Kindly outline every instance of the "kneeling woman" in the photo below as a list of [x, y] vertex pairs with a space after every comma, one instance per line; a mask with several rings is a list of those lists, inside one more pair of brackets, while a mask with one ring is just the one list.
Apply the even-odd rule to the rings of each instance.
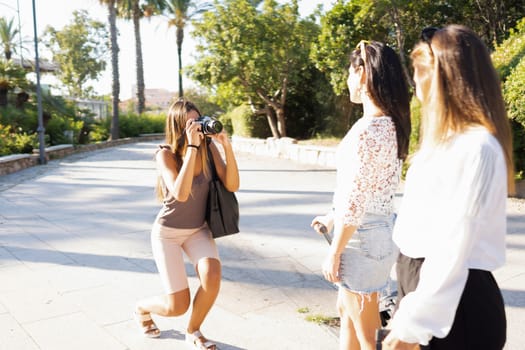
[[156, 155], [156, 162], [159, 173], [158, 188], [159, 197], [163, 200], [163, 205], [154, 223], [151, 234], [152, 249], [156, 263], [166, 294], [139, 301], [136, 307], [135, 316], [145, 336], [150, 337], [157, 337], [161, 334], [151, 317], [151, 313], [163, 316], [170, 317], [182, 315], [189, 309], [191, 297], [183, 257], [183, 251], [193, 263], [200, 282], [200, 286], [193, 299], [191, 316], [186, 331], [186, 341], [192, 344], [195, 349], [216, 349], [216, 345], [204, 337], [200, 332], [200, 327], [214, 303], [219, 291], [221, 276], [221, 265], [216, 245], [205, 221], [206, 202], [211, 178], [211, 172], [207, 149], [209, 146], [217, 174], [227, 189], [233, 192], [239, 189], [239, 175], [236, 160], [226, 132], [206, 136], [221, 144], [224, 149], [226, 164], [223, 160], [214, 142], [207, 143], [200, 124], [195, 120], [200, 117], [200, 112], [194, 104], [181, 98], [170, 107], [166, 123], [166, 145], [161, 146]]

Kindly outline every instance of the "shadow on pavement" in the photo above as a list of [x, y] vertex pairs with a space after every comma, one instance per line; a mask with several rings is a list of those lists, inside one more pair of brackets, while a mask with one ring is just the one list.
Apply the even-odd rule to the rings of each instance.
[[502, 289], [502, 293], [505, 303], [506, 306], [515, 307], [525, 308], [525, 291], [510, 290]]

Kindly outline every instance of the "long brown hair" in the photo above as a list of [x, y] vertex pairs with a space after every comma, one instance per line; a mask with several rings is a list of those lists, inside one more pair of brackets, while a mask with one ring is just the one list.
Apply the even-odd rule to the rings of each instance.
[[469, 28], [459, 25], [450, 25], [441, 29], [434, 29], [431, 37], [422, 36], [422, 40], [415, 47], [411, 55], [414, 67], [418, 69], [425, 78], [420, 87], [424, 100], [422, 106], [422, 147], [442, 144], [446, 142], [451, 133], [461, 132], [473, 125], [480, 125], [486, 128], [499, 142], [503, 150], [506, 161], [509, 195], [514, 192], [514, 170], [512, 156], [512, 138], [501, 89], [501, 83], [498, 75], [493, 66], [488, 49], [478, 36]]
[[[184, 98], [180, 98], [173, 102], [169, 108], [167, 115], [165, 127], [165, 144], [169, 145], [176, 161], [177, 171], [180, 171], [183, 162], [183, 158], [187, 150], [187, 139], [185, 129], [187, 118], [187, 114], [192, 111], [196, 111], [200, 117], [202, 115], [196, 105], [190, 101]], [[202, 168], [206, 177], [210, 177], [209, 169], [207, 165], [208, 161], [207, 152], [207, 142], [203, 140], [199, 149], [199, 152], [201, 156]], [[157, 197], [161, 200], [164, 200], [165, 194], [163, 189], [161, 176], [159, 175], [156, 188]]]
[[411, 131], [410, 110], [409, 102], [410, 98], [408, 88], [399, 57], [393, 49], [382, 43], [376, 41], [366, 42], [362, 41], [358, 48], [351, 53], [350, 58], [350, 64], [355, 68], [360, 66], [364, 66], [367, 79], [366, 86], [368, 93], [373, 101], [381, 110], [386, 116], [390, 116], [395, 125], [398, 151], [398, 159], [405, 160], [408, 154], [409, 140]]

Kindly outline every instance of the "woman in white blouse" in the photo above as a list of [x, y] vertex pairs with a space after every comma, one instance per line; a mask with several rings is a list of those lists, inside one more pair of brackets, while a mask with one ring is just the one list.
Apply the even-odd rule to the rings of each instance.
[[394, 195], [399, 183], [402, 162], [407, 156], [410, 130], [409, 94], [398, 55], [390, 48], [382, 43], [362, 41], [351, 54], [348, 83], [351, 102], [363, 104], [363, 116], [355, 123], [339, 145], [336, 153], [337, 171], [337, 184], [333, 200], [333, 210], [326, 215], [316, 217], [311, 223], [315, 229], [320, 223], [330, 230], [334, 227], [333, 240], [323, 266], [323, 274], [327, 280], [339, 286], [337, 306], [341, 318], [340, 349], [375, 349], [375, 330], [380, 327], [379, 303], [379, 293], [386, 287], [391, 269], [399, 252], [391, 239], [394, 219]]
[[407, 175], [402, 203], [394, 230], [394, 240], [400, 248], [400, 256], [397, 263], [398, 289], [401, 300], [390, 324], [391, 332], [383, 343], [383, 349], [415, 349], [421, 343], [421, 349], [472, 350], [494, 350], [503, 348], [506, 337], [506, 320], [503, 300], [498, 286], [491, 272], [505, 263], [506, 201], [508, 191], [513, 192], [513, 173], [511, 136], [498, 76], [492, 65], [488, 50], [476, 34], [466, 27], [451, 25], [441, 29], [426, 28], [412, 53], [417, 98], [422, 102], [422, 137], [420, 149], [414, 157]]

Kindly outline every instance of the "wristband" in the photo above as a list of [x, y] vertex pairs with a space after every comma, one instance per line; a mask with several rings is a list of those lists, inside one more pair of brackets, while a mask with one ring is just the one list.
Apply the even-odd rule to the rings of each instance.
[[191, 147], [197, 149], [197, 151], [200, 147], [200, 146], [189, 144], [188, 143], [187, 147]]

